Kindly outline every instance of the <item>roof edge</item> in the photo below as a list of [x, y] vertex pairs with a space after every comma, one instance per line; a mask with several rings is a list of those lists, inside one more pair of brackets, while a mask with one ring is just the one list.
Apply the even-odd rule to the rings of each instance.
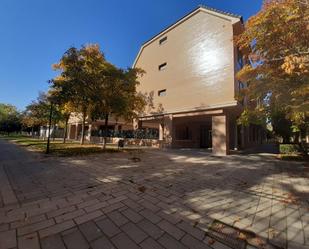
[[217, 8], [213, 8], [205, 5], [200, 4], [199, 7], [202, 8], [212, 11], [217, 12], [217, 13], [229, 16], [236, 18], [242, 19], [240, 20], [243, 21], [243, 17], [240, 15], [239, 15], [232, 13], [216, 9]]
[[133, 67], [135, 67], [137, 61], [143, 48], [147, 45], [153, 40], [160, 36], [162, 34], [170, 29], [174, 26], [183, 21], [187, 18], [192, 15], [196, 12], [200, 10], [204, 10], [214, 12], [218, 14], [223, 15], [234, 18], [240, 19], [241, 23], [243, 23], [243, 17], [240, 15], [238, 15], [231, 13], [223, 11], [204, 5], [198, 5], [198, 7], [188, 13], [174, 22], [170, 25], [169, 25], [158, 33], [143, 43], [140, 47], [140, 49], [137, 56], [135, 60], [134, 59]]
[[155, 35], [153, 36], [142, 44], [142, 46], [146, 45], [148, 43], [152, 40], [156, 38], [158, 36], [174, 26], [175, 25], [185, 19], [189, 16], [194, 13], [198, 10], [202, 9], [218, 13], [218, 14], [225, 15], [230, 17], [237, 18], [241, 20], [242, 23], [243, 21], [243, 17], [240, 15], [238, 15], [231, 13], [223, 11], [204, 5], [198, 5], [198, 7], [194, 9], [174, 22]]

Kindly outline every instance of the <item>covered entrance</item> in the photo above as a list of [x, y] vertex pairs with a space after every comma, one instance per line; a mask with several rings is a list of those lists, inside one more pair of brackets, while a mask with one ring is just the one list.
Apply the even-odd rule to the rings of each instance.
[[198, 111], [186, 113], [162, 114], [156, 116], [142, 117], [140, 120], [143, 125], [149, 126], [151, 124], [159, 128], [159, 138], [163, 147], [180, 148], [200, 148], [211, 149], [214, 154], [225, 155], [229, 153], [230, 148], [235, 148], [238, 141], [236, 121], [235, 116], [231, 113], [227, 114], [226, 110], [220, 109], [215, 110], [203, 111]]
[[200, 130], [200, 148], [211, 148], [212, 146], [212, 133], [211, 126], [205, 125], [201, 125]]
[[221, 155], [229, 154], [230, 148], [237, 150], [244, 134], [239, 132], [240, 128], [236, 123], [238, 111], [228, 109], [212, 109], [214, 110], [197, 111], [169, 114], [161, 114], [145, 116], [140, 118], [139, 122], [144, 128], [144, 125], [156, 127], [159, 129], [159, 139], [161, 142], [162, 147], [173, 148], [200, 148], [211, 149], [214, 154]]

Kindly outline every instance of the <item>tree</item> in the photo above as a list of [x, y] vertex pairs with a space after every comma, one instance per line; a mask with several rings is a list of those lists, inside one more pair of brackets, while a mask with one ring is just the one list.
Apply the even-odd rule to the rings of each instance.
[[68, 127], [68, 123], [72, 113], [75, 111], [76, 111], [76, 107], [74, 105], [70, 100], [70, 96], [66, 95], [61, 92], [60, 92], [56, 89], [52, 88], [49, 90], [50, 98], [56, 106], [58, 110], [61, 115], [62, 121], [64, 121], [64, 128], [63, 139], [63, 143], [67, 143], [66, 142]]
[[139, 83], [137, 78], [144, 72], [140, 69], [131, 69], [123, 70], [118, 68], [106, 61], [103, 53], [98, 45], [94, 44], [90, 44], [79, 49], [72, 47], [64, 54], [59, 63], [54, 65], [54, 69], [60, 71], [60, 75], [50, 81], [51, 85], [52, 91], [56, 93], [62, 104], [70, 103], [70, 107], [75, 108], [75, 112], [82, 114], [82, 129], [81, 144], [84, 144], [85, 125], [86, 117], [90, 120], [101, 119], [105, 119], [104, 146], [105, 149], [109, 116], [111, 115], [124, 118], [128, 120], [133, 118], [136, 114], [144, 108], [145, 104], [145, 99], [142, 94], [137, 94], [136, 87]]
[[292, 122], [291, 120], [287, 118], [287, 114], [282, 110], [278, 107], [276, 109], [276, 107], [272, 109], [270, 114], [272, 127], [275, 134], [276, 134], [282, 137], [283, 141], [283, 143], [289, 143], [291, 138], [293, 134], [292, 126]]
[[98, 88], [96, 91], [96, 100], [93, 106], [94, 109], [93, 116], [96, 119], [102, 118], [105, 120], [104, 129], [104, 139], [103, 148], [105, 149], [106, 145], [108, 128], [108, 121], [110, 116], [112, 115], [117, 118], [121, 117], [122, 118], [128, 121], [132, 121], [136, 116], [137, 118], [138, 113], [142, 112], [146, 104], [145, 96], [140, 93], [138, 93], [136, 88], [139, 83], [138, 77], [144, 73], [142, 69], [134, 68], [135, 69], [130, 68], [126, 70], [119, 69], [109, 63], [102, 72], [100, 84], [99, 83]]
[[286, 0], [266, 1], [263, 6], [262, 10], [256, 15], [250, 18], [246, 24], [246, 28], [244, 32], [236, 38], [238, 44], [248, 64], [239, 72], [237, 76], [240, 81], [247, 83], [247, 88], [242, 91], [249, 103], [259, 103], [248, 111], [259, 112], [266, 116], [271, 120], [271, 116], [269, 110], [275, 110], [275, 107], [280, 106], [280, 114], [285, 113], [285, 118], [289, 120], [301, 130], [304, 135], [308, 129], [309, 101], [309, 6], [308, 1]]
[[[48, 92], [49, 93], [40, 92], [39, 95], [36, 100], [31, 102], [26, 108], [26, 109], [23, 114], [22, 121], [23, 125], [32, 129], [32, 133], [34, 128], [34, 127], [43, 126], [44, 126], [48, 125], [50, 112], [51, 100], [50, 93]], [[63, 117], [57, 106], [55, 105], [53, 109], [53, 121], [54, 125], [63, 119]]]
[[59, 62], [53, 65], [54, 70], [60, 71], [60, 75], [50, 81], [54, 90], [58, 91], [61, 96], [65, 96], [65, 100], [72, 106], [76, 107], [76, 111], [82, 113], [82, 125], [81, 144], [85, 143], [84, 142], [86, 117], [91, 116], [92, 104], [97, 100], [96, 93], [97, 87], [102, 76], [102, 72], [107, 64], [104, 56], [97, 44], [90, 44], [79, 49], [72, 47], [66, 51]]
[[21, 130], [21, 123], [20, 114], [15, 106], [7, 104], [0, 103], [0, 131], [6, 132], [8, 135], [12, 132], [16, 132]]
[[48, 123], [49, 114], [50, 110], [50, 105], [47, 99], [46, 93], [40, 92], [39, 95], [36, 100], [32, 101], [26, 108], [25, 113], [24, 111], [23, 123], [26, 127], [30, 127], [47, 125]]
[[63, 143], [66, 143], [66, 140], [68, 128], [68, 123], [71, 115], [75, 108], [71, 102], [67, 102], [60, 105], [60, 111], [64, 119], [65, 124], [64, 126]]
[[141, 92], [137, 92], [137, 87], [140, 83], [138, 79], [146, 72], [139, 68], [129, 68], [123, 72], [123, 87], [121, 93], [122, 105], [117, 106], [122, 108], [119, 108], [114, 111], [120, 116], [127, 120], [131, 121], [144, 111], [146, 106], [151, 104], [148, 99], [148, 94], [142, 94]]

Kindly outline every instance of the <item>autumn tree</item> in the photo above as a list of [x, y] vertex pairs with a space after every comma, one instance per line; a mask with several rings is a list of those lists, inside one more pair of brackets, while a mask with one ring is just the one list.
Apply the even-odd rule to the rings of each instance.
[[80, 49], [72, 47], [66, 51], [59, 62], [53, 65], [54, 69], [60, 72], [60, 75], [50, 81], [52, 88], [57, 90], [67, 101], [67, 102], [76, 107], [76, 112], [82, 113], [82, 125], [81, 144], [84, 144], [85, 128], [85, 124], [87, 116], [91, 116], [92, 104], [96, 99], [96, 92], [97, 86], [101, 80], [102, 70], [104, 70], [106, 63], [104, 56], [97, 44], [84, 46]]
[[63, 143], [66, 143], [66, 139], [68, 134], [68, 124], [70, 117], [72, 113], [75, 109], [75, 108], [71, 101], [70, 103], [69, 101], [61, 104], [59, 110], [61, 113], [64, 119], [64, 130], [63, 139]]
[[53, 88], [50, 88], [49, 92], [50, 96], [50, 98], [53, 102], [59, 112], [61, 116], [61, 120], [64, 124], [63, 141], [63, 143], [66, 143], [67, 134], [68, 130], [68, 123], [71, 116], [77, 109], [72, 102], [69, 95], [66, 95], [57, 89]]
[[300, 133], [304, 135], [308, 129], [309, 103], [309, 6], [308, 1], [284, 0], [279, 1], [265, 1], [262, 9], [258, 14], [250, 18], [246, 24], [245, 31], [237, 38], [237, 42], [248, 64], [241, 69], [237, 76], [239, 80], [247, 84], [247, 88], [243, 90], [243, 95], [247, 99], [249, 107], [242, 115], [247, 117], [251, 113], [255, 114], [259, 113], [266, 116], [271, 120], [274, 115], [273, 111], [285, 114], [285, 118], [289, 120], [299, 129]]
[[60, 71], [60, 75], [50, 81], [52, 90], [56, 92], [62, 103], [70, 103], [70, 109], [75, 108], [75, 112], [82, 114], [82, 129], [81, 144], [84, 144], [85, 124], [86, 116], [90, 120], [101, 119], [105, 120], [104, 147], [105, 149], [108, 123], [110, 116], [121, 117], [125, 119], [132, 119], [135, 114], [145, 107], [143, 95], [137, 93], [136, 87], [139, 83], [138, 76], [144, 72], [140, 69], [130, 69], [124, 70], [120, 69], [108, 62], [106, 60], [98, 45], [97, 44], [84, 46], [81, 49], [71, 48], [64, 54], [59, 63], [54, 65], [54, 69]]

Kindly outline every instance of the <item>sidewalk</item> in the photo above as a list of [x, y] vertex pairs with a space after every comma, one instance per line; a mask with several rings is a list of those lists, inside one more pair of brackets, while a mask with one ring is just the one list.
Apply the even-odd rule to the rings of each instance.
[[[130, 159], [133, 155], [125, 153], [105, 154], [84, 158], [59, 158], [45, 157], [25, 151], [17, 146], [0, 140], [0, 188], [1, 192], [0, 215], [0, 248], [40, 248], [44, 249], [57, 248], [120, 248], [204, 248], [208, 249], [251, 248], [283, 248], [296, 249], [308, 248], [309, 239], [308, 186], [308, 168], [299, 163], [286, 164], [276, 160], [257, 156], [234, 156], [222, 158], [172, 151], [164, 152], [156, 150], [139, 154], [141, 162], [135, 162]], [[246, 245], [245, 239], [253, 245]]]

